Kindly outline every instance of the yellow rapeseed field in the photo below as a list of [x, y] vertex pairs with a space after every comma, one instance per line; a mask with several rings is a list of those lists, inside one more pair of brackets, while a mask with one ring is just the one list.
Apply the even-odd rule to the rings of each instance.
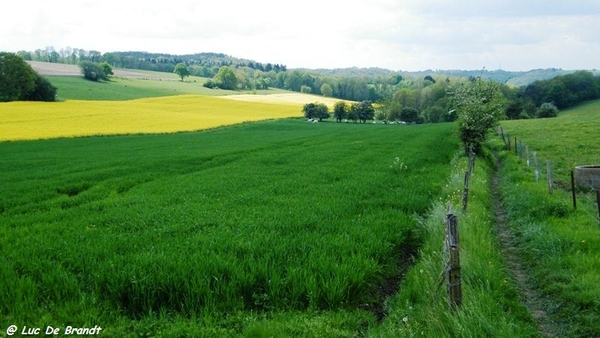
[[275, 103], [239, 101], [224, 98], [195, 95], [183, 95], [157, 98], [149, 98], [127, 101], [71, 101], [47, 103], [43, 102], [18, 102], [0, 103], [0, 141], [44, 139], [48, 138], [147, 133], [163, 133], [199, 130], [250, 121], [297, 116], [301, 116], [302, 104], [281, 102]]

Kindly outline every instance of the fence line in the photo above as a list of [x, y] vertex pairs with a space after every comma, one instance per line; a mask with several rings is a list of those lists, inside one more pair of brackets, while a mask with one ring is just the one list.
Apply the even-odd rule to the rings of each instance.
[[[524, 140], [517, 140], [517, 137], [513, 135], [515, 144], [515, 152], [519, 158], [519, 164], [524, 156], [525, 158], [527, 167], [533, 166], [536, 183], [540, 180], [540, 169], [537, 162], [543, 162], [536, 150], [530, 150], [530, 146], [522, 142]], [[598, 215], [593, 215], [586, 208], [582, 208], [589, 216], [597, 222], [600, 223], [600, 189], [596, 188], [591, 185], [582, 188], [588, 189], [594, 193], [590, 194], [585, 193], [579, 194], [579, 198], [584, 198], [591, 205], [596, 205], [598, 209]], [[553, 162], [550, 160], [546, 160], [546, 175], [549, 194], [553, 194], [554, 188], [554, 184], [552, 175], [553, 167]], [[511, 138], [510, 134], [504, 132], [501, 126], [496, 129], [499, 136], [504, 143], [506, 149], [512, 153]], [[571, 171], [571, 185], [574, 209], [577, 209], [577, 192], [575, 184], [575, 175], [573, 169]], [[533, 163], [531, 158], [533, 156]]]

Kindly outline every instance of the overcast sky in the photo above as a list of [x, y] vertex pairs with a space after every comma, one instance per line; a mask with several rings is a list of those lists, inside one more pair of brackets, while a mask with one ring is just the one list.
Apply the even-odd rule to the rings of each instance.
[[526, 70], [539, 68], [600, 69], [600, 0], [594, 0], [452, 0], [308, 0], [286, 1], [262, 0], [221, 0], [131, 1], [127, 0], [75, 1], [22, 0], [3, 3], [0, 15], [0, 51], [34, 50], [52, 46], [57, 50], [67, 47], [104, 52], [119, 51], [143, 51], [174, 54], [189, 54], [201, 52], [216, 52], [257, 61], [284, 64], [289, 68], [381, 67], [393, 70], [459, 69], [470, 70], [485, 69]]

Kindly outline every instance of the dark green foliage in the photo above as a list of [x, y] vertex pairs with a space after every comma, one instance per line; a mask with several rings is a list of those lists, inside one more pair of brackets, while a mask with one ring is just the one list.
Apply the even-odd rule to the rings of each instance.
[[316, 118], [320, 120], [318, 121], [322, 121], [322, 119], [326, 119], [330, 117], [330, 115], [328, 111], [328, 107], [325, 104], [321, 103], [308, 103], [303, 106], [302, 112], [304, 113], [304, 117], [310, 119], [314, 119]]
[[212, 89], [217, 87], [217, 84], [211, 79], [207, 80], [203, 85], [204, 87]]
[[526, 86], [517, 93], [518, 97], [525, 101], [530, 101], [536, 106], [540, 106], [545, 102], [552, 102], [559, 109], [563, 109], [571, 107], [585, 101], [600, 98], [600, 76], [594, 76], [590, 71], [578, 71], [574, 73], [555, 77], [551, 79], [540, 81], [536, 81]]
[[29, 93], [35, 89], [36, 79], [35, 73], [31, 67], [20, 57], [14, 54], [1, 52], [0, 55], [0, 102], [23, 100]]
[[19, 56], [9, 53], [0, 53], [0, 102], [15, 101], [21, 100], [24, 101], [54, 101], [56, 96], [56, 88], [49, 81], [38, 74]]
[[419, 117], [419, 113], [418, 110], [412, 107], [403, 107], [400, 112], [400, 119], [405, 122], [410, 123], [416, 122], [417, 118]]
[[104, 69], [97, 63], [89, 61], [84, 61], [79, 64], [82, 73], [85, 79], [93, 81], [108, 80], [108, 75], [104, 73]]
[[542, 118], [548, 118], [557, 117], [558, 115], [558, 109], [554, 104], [546, 102], [547, 103], [542, 103], [542, 105], [537, 109], [536, 113], [537, 117]]
[[35, 86], [34, 90], [28, 93], [24, 98], [24, 100], [29, 101], [46, 101], [48, 102], [56, 100], [57, 90], [55, 86], [51, 84], [49, 80], [36, 73], [35, 74]]
[[350, 108], [351, 116], [357, 120], [361, 121], [362, 123], [366, 123], [367, 120], [371, 120], [374, 118], [375, 110], [373, 106], [371, 101], [365, 100], [364, 101], [353, 103]]
[[333, 114], [336, 119], [337, 122], [342, 122], [342, 120], [346, 118], [348, 113], [348, 105], [343, 101], [337, 101], [334, 106], [334, 110]]
[[104, 74], [108, 77], [114, 75], [112, 66], [107, 62], [100, 62], [99, 65], [102, 69]]

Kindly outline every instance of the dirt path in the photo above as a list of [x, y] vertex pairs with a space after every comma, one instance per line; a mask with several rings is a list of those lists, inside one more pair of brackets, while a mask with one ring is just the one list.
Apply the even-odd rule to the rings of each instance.
[[499, 171], [502, 164], [496, 156], [495, 161], [496, 165], [492, 181], [491, 193], [492, 201], [496, 222], [496, 229], [499, 239], [501, 248], [507, 267], [513, 278], [517, 283], [518, 288], [525, 304], [529, 310], [538, 327], [539, 334], [544, 337], [560, 337], [559, 331], [555, 323], [550, 320], [546, 311], [543, 305], [543, 299], [534, 287], [526, 269], [522, 265], [512, 232], [506, 220], [506, 213], [503, 207], [499, 193]]

